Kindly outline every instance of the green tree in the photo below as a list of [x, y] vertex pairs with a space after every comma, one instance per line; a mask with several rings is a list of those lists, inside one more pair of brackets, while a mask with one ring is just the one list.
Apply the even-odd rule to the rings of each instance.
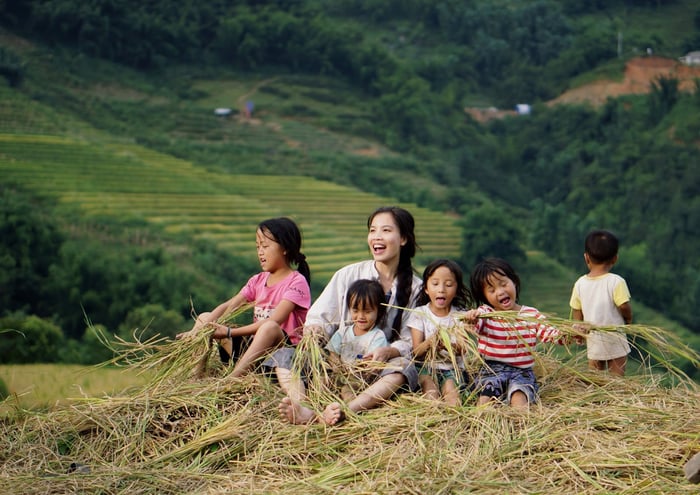
[[58, 260], [57, 254], [64, 239], [58, 229], [56, 220], [52, 214], [54, 208], [48, 201], [35, 197], [12, 185], [0, 184], [0, 307], [7, 311], [22, 310], [43, 315], [50, 315], [41, 290], [45, 286], [51, 268]]
[[60, 328], [50, 321], [33, 315], [27, 316], [21, 313], [15, 313], [0, 319], [0, 333], [4, 334], [0, 342], [0, 362], [7, 363], [38, 363], [45, 362], [50, 363], [59, 361], [59, 352], [64, 344], [64, 338]]
[[672, 78], [661, 77], [652, 83], [651, 90], [648, 98], [649, 106], [649, 119], [652, 125], [656, 125], [670, 112], [677, 102], [679, 98], [678, 79]]
[[579, 269], [585, 269], [583, 262], [583, 244], [586, 233], [593, 227], [582, 221], [580, 216], [572, 212], [563, 204], [553, 205], [544, 203], [540, 200], [534, 200], [532, 204], [533, 221], [529, 236], [531, 246], [549, 254], [564, 262], [569, 266]]
[[506, 215], [503, 209], [490, 204], [469, 210], [465, 213], [460, 223], [463, 230], [461, 259], [465, 267], [470, 267], [480, 260], [487, 257], [499, 257], [505, 259], [514, 264], [522, 263], [527, 259], [522, 247], [523, 235], [515, 219]]
[[123, 340], [130, 341], [137, 337], [139, 341], [144, 341], [156, 336], [165, 337], [173, 337], [178, 333], [190, 328], [192, 323], [185, 321], [181, 314], [173, 310], [168, 310], [159, 304], [149, 304], [132, 309], [126, 316], [123, 323], [119, 326], [119, 335]]
[[82, 338], [79, 343], [80, 354], [77, 361], [82, 364], [96, 364], [108, 361], [114, 357], [114, 353], [111, 346], [116, 346], [114, 337], [104, 325], [89, 325], [83, 334]]
[[5, 77], [11, 87], [17, 87], [21, 84], [25, 74], [25, 64], [20, 57], [13, 52], [5, 48], [0, 47], [0, 75]]

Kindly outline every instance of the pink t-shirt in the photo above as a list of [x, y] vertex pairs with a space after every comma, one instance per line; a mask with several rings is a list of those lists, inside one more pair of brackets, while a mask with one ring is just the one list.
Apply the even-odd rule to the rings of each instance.
[[289, 276], [272, 286], [267, 286], [267, 282], [270, 272], [261, 272], [251, 277], [241, 291], [248, 302], [255, 302], [254, 309], [254, 322], [269, 318], [273, 311], [282, 300], [287, 300], [295, 304], [295, 308], [290, 314], [287, 320], [281, 324], [282, 329], [287, 333], [292, 344], [296, 345], [300, 341], [307, 312], [311, 302], [310, 290], [307, 280], [297, 271], [293, 271]]

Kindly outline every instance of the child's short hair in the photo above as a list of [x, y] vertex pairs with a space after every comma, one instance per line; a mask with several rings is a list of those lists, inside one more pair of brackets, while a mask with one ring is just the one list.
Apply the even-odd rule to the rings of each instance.
[[499, 258], [488, 258], [482, 260], [475, 265], [470, 276], [470, 281], [471, 293], [477, 304], [489, 304], [485, 294], [484, 287], [488, 282], [490, 276], [494, 273], [504, 276], [513, 281], [516, 289], [516, 302], [518, 298], [520, 287], [520, 281], [519, 277], [512, 266], [504, 260]]
[[592, 262], [598, 264], [611, 262], [617, 256], [619, 243], [617, 237], [611, 232], [604, 230], [593, 230], [586, 236], [584, 250]]
[[349, 286], [346, 297], [347, 305], [350, 309], [361, 307], [366, 308], [376, 308], [378, 313], [377, 316], [377, 325], [383, 327], [387, 309], [385, 305], [386, 299], [383, 288], [379, 282], [375, 280], [365, 279], [360, 279], [355, 281]]

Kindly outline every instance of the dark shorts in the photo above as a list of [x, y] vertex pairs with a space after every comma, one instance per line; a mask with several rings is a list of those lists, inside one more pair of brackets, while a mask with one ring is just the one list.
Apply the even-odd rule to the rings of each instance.
[[267, 357], [262, 364], [262, 366], [270, 368], [277, 368], [277, 367], [291, 370], [294, 362], [296, 347], [286, 346], [275, 350], [272, 354]]
[[475, 380], [474, 389], [477, 395], [492, 397], [500, 400], [509, 403], [513, 393], [519, 391], [525, 394], [529, 403], [533, 403], [537, 402], [539, 388], [532, 368], [519, 368], [511, 366], [507, 364], [495, 361], [486, 361], [484, 365], [480, 370]]
[[[252, 335], [246, 335], [240, 336], [231, 337], [231, 342], [233, 346], [233, 356], [229, 356], [227, 352], [219, 345], [219, 355], [223, 364], [228, 364], [231, 360], [235, 361], [244, 354], [253, 339]], [[262, 366], [266, 366], [270, 368], [276, 367], [270, 359], [273, 356], [278, 352], [287, 350], [288, 348], [293, 356], [294, 352], [294, 347], [288, 333], [283, 331], [284, 338], [279, 345], [285, 346], [277, 349], [262, 363]]]
[[231, 357], [228, 353], [222, 346], [218, 345], [218, 350], [221, 361], [225, 364], [229, 364], [230, 361], [234, 361], [244, 353], [248, 346], [250, 341], [250, 336], [233, 336], [231, 338], [233, 355]]

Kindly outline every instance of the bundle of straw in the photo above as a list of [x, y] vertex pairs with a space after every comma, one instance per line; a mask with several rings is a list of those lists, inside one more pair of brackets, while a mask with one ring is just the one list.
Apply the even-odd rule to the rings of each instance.
[[[155, 336], [145, 341], [141, 342], [135, 333], [133, 341], [126, 341], [116, 335], [114, 343], [103, 337], [103, 341], [115, 354], [114, 358], [102, 364], [138, 368], [142, 373], [149, 372], [152, 377], [149, 386], [154, 387], [159, 386], [164, 380], [185, 380], [193, 376], [200, 377], [204, 375], [211, 357], [213, 326], [208, 325], [187, 332], [187, 337], [180, 340], [171, 340], [165, 337]], [[219, 319], [217, 323], [234, 327], [238, 318], [252, 308], [253, 304], [248, 303], [229, 310]]]
[[585, 323], [575, 320], [566, 319], [544, 314], [544, 319], [539, 319], [513, 311], [501, 311], [482, 314], [479, 318], [497, 318], [515, 324], [519, 321], [531, 321], [537, 323], [544, 323], [557, 329], [562, 337], [570, 341], [580, 338], [585, 339], [589, 331], [606, 332], [617, 332], [626, 334], [632, 348], [636, 350], [640, 359], [650, 366], [660, 367], [669, 372], [680, 380], [689, 380], [687, 374], [675, 363], [679, 360], [683, 360], [696, 369], [700, 364], [700, 354], [682, 341], [678, 335], [662, 328], [640, 324], [598, 326]]

